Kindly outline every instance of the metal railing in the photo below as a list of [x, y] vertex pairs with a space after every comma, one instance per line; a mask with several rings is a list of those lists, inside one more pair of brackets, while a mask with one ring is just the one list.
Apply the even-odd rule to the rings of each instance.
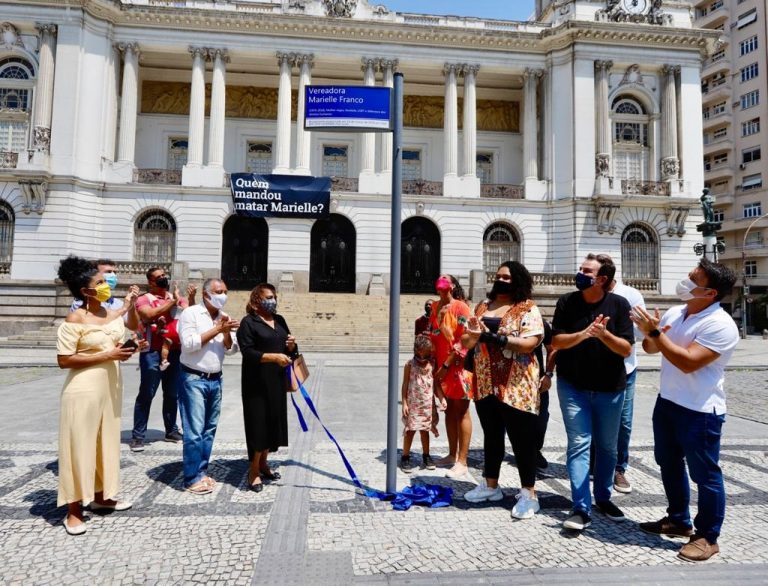
[[357, 178], [343, 177], [331, 177], [331, 190], [338, 192], [358, 192], [359, 181]]
[[182, 174], [181, 170], [158, 169], [135, 169], [133, 180], [136, 183], [151, 184], [181, 185], [182, 178]]
[[438, 181], [414, 180], [404, 180], [402, 183], [402, 193], [412, 195], [422, 195], [439, 196], [443, 195], [443, 183]]
[[625, 180], [621, 180], [621, 186], [622, 194], [627, 195], [643, 195], [666, 196], [670, 196], [670, 189], [669, 182], [655, 181]]
[[481, 197], [487, 198], [508, 199], [525, 199], [525, 189], [523, 185], [501, 184], [481, 184]]

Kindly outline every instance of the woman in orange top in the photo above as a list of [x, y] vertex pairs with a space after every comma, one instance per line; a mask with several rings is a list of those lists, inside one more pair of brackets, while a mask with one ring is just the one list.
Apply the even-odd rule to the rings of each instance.
[[456, 298], [463, 298], [463, 292], [457, 279], [450, 275], [441, 275], [436, 282], [436, 291], [440, 298], [438, 302], [433, 303], [430, 318], [430, 334], [433, 344], [436, 363], [439, 367], [435, 375], [436, 380], [441, 386], [443, 393], [447, 400], [447, 409], [445, 413], [445, 422], [450, 453], [436, 463], [439, 465], [452, 467], [445, 475], [450, 478], [459, 478], [467, 474], [467, 457], [472, 431], [472, 420], [468, 410], [471, 387], [471, 374], [463, 369], [466, 351], [460, 342], [471, 311], [465, 301]]

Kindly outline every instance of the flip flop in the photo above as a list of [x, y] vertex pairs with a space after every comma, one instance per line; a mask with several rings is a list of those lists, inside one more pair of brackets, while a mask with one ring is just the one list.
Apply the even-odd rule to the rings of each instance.
[[186, 488], [186, 491], [196, 495], [204, 495], [209, 494], [213, 492], [213, 488], [202, 480]]

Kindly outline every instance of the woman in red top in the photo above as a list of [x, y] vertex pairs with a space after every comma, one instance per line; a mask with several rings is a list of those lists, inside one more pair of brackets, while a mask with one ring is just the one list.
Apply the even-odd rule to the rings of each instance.
[[467, 457], [472, 431], [472, 421], [468, 410], [470, 396], [472, 375], [463, 368], [466, 351], [460, 341], [470, 316], [470, 310], [463, 298], [463, 292], [456, 278], [450, 275], [441, 275], [436, 282], [436, 291], [440, 298], [438, 302], [433, 303], [430, 318], [430, 336], [433, 342], [435, 359], [438, 367], [435, 377], [447, 400], [447, 409], [445, 415], [445, 421], [449, 447], [449, 454], [436, 463], [440, 466], [453, 466], [445, 475], [450, 478], [458, 478], [467, 474]]

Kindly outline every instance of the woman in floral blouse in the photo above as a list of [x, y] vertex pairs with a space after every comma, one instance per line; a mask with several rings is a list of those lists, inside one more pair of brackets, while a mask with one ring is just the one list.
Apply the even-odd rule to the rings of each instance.
[[538, 308], [531, 298], [533, 285], [532, 277], [524, 265], [514, 260], [502, 264], [497, 271], [493, 287], [487, 299], [476, 306], [475, 317], [470, 319], [462, 343], [473, 352], [474, 378], [473, 397], [484, 434], [484, 478], [477, 487], [465, 494], [465, 499], [474, 502], [502, 500], [503, 495], [498, 485], [499, 474], [505, 451], [505, 430], [510, 440], [516, 460], [521, 484], [511, 516], [522, 519], [532, 517], [540, 508], [534, 489], [538, 446], [537, 419], [540, 404], [539, 387], [539, 366], [534, 351], [543, 339], [543, 321]]

